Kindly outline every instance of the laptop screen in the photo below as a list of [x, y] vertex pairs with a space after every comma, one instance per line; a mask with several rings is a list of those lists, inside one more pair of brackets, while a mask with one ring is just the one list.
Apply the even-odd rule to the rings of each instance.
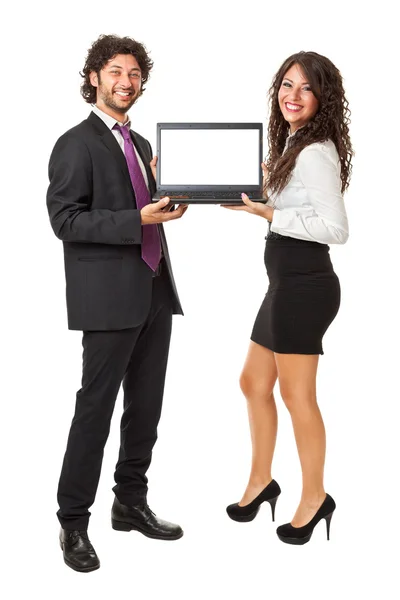
[[211, 129], [203, 128], [196, 128], [193, 124], [189, 128], [161, 129], [159, 141], [160, 168], [158, 185], [162, 187], [199, 186], [211, 187], [218, 186], [258, 186], [260, 182], [260, 127], [247, 129], [242, 126], [236, 129], [232, 124], [227, 128], [217, 128], [214, 124]]

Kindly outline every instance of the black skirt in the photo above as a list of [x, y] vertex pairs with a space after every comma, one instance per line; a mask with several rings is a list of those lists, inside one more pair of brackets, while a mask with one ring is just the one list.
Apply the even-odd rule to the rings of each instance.
[[277, 353], [294, 354], [323, 354], [322, 339], [326, 331], [338, 312], [340, 304], [340, 286], [338, 278], [333, 269], [329, 254], [329, 245], [296, 239], [270, 232], [266, 238], [265, 261], [269, 283], [268, 289], [257, 316], [251, 336], [251, 340]]

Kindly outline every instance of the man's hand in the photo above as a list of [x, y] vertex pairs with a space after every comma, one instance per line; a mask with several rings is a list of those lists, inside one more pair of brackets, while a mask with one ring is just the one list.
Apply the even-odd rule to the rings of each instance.
[[170, 201], [170, 197], [165, 197], [157, 202], [152, 202], [143, 207], [140, 212], [141, 214], [141, 225], [161, 223], [181, 218], [189, 206], [182, 204], [175, 210], [171, 211], [173, 205]]
[[154, 179], [156, 180], [156, 164], [157, 166], [158, 157], [156, 156], [151, 160], [150, 165]]
[[249, 199], [247, 195], [243, 193], [242, 195], [243, 205], [220, 205], [224, 208], [234, 210], [245, 211], [262, 217], [267, 219], [268, 221], [272, 221], [274, 209], [267, 205], [262, 202], [254, 202]]

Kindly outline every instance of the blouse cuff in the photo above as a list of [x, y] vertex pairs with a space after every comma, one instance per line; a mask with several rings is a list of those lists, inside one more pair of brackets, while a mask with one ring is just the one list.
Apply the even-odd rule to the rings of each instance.
[[288, 215], [283, 211], [275, 209], [274, 208], [273, 217], [271, 223], [270, 229], [278, 234], [280, 229], [285, 229], [287, 228], [289, 224], [290, 218], [288, 220]]

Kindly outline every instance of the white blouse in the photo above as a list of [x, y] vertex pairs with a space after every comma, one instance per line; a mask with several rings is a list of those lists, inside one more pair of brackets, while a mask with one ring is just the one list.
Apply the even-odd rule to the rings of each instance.
[[340, 164], [339, 157], [334, 143], [330, 139], [322, 143], [314, 143], [303, 149], [298, 156], [289, 181], [283, 191], [268, 200], [267, 204], [275, 208], [270, 226], [271, 231], [294, 238], [314, 241], [326, 244], [344, 244], [349, 237], [347, 216], [341, 191]]

